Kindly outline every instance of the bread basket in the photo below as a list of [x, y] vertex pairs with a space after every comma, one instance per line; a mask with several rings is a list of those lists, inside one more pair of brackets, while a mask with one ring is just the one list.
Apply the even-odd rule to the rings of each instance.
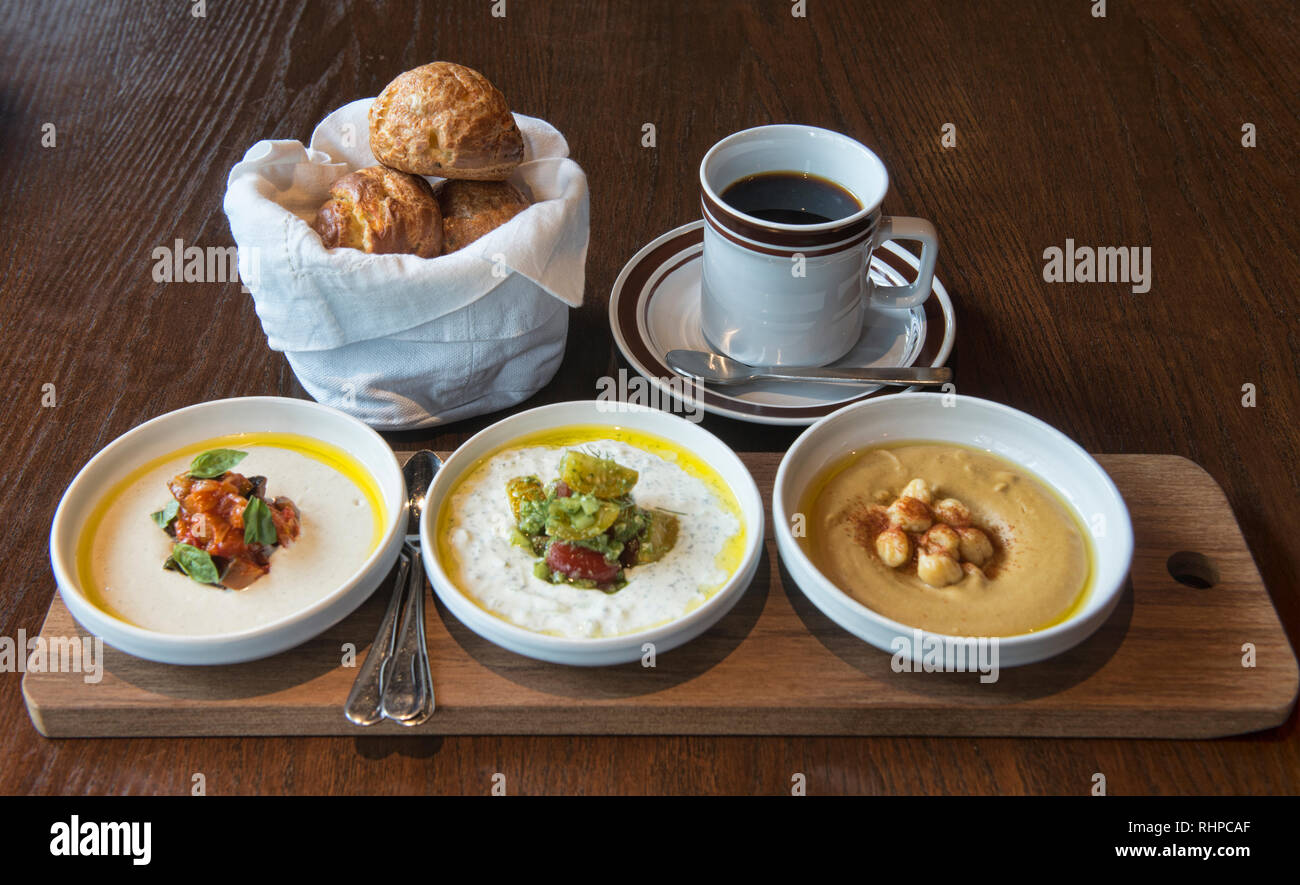
[[339, 107], [318, 125], [308, 146], [293, 140], [262, 140], [252, 146], [228, 176], [224, 206], [239, 253], [240, 277], [251, 294], [270, 348], [284, 353], [297, 378], [312, 397], [382, 430], [412, 429], [462, 419], [508, 407], [528, 398], [552, 378], [564, 354], [569, 309], [582, 304], [590, 206], [585, 173], [569, 157], [564, 136], [542, 120], [514, 114], [525, 141], [524, 161], [509, 178], [533, 203], [515, 218], [454, 253], [426, 259], [404, 254], [369, 254], [351, 249], [326, 249], [310, 226], [335, 179], [376, 162], [369, 147], [367, 115], [372, 98]]

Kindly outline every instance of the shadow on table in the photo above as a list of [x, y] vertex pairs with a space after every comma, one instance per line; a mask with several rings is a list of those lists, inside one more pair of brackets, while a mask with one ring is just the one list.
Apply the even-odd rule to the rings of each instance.
[[408, 758], [425, 759], [433, 757], [442, 749], [444, 738], [440, 736], [412, 735], [382, 735], [370, 736], [355, 736], [353, 743], [357, 755], [368, 760], [381, 760], [390, 755], [396, 755]]
[[655, 668], [642, 667], [639, 661], [608, 667], [575, 667], [534, 660], [504, 649], [470, 631], [434, 595], [440, 617], [450, 635], [470, 657], [499, 676], [531, 689], [570, 698], [610, 699], [648, 695], [686, 682], [709, 670], [738, 647], [753, 628], [764, 608], [771, 579], [771, 564], [765, 550], [750, 585], [728, 613], [707, 631], [680, 647], [657, 655]]
[[1039, 663], [1016, 667], [999, 668], [997, 682], [980, 683], [980, 672], [894, 672], [891, 667], [894, 654], [876, 648], [841, 627], [822, 613], [798, 587], [784, 565], [779, 564], [779, 576], [792, 606], [805, 625], [824, 647], [843, 661], [870, 677], [915, 693], [953, 701], [968, 700], [986, 704], [1008, 704], [1056, 694], [1084, 681], [1105, 666], [1121, 645], [1130, 627], [1133, 611], [1133, 589], [1131, 581], [1127, 579], [1120, 601], [1106, 622], [1090, 637], [1067, 652]]

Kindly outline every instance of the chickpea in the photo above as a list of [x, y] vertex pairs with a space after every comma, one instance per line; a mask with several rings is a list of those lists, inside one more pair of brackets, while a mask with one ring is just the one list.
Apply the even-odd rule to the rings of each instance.
[[931, 488], [925, 480], [920, 478], [913, 478], [904, 488], [900, 494], [900, 498], [905, 498], [910, 497], [919, 500], [928, 505], [932, 502], [933, 497]]
[[930, 509], [926, 503], [918, 499], [910, 497], [901, 497], [890, 505], [887, 511], [891, 524], [907, 532], [920, 533], [928, 529], [932, 523]]
[[925, 583], [933, 587], [943, 587], [961, 580], [963, 576], [963, 570], [955, 558], [943, 553], [933, 554], [921, 552], [918, 558], [917, 575]]
[[981, 568], [970, 562], [962, 562], [961, 567], [964, 573], [968, 576], [974, 576], [982, 581], [987, 579]]
[[978, 528], [968, 527], [962, 527], [957, 530], [960, 540], [960, 554], [963, 559], [977, 566], [983, 566], [993, 555], [993, 546], [987, 535]]
[[960, 536], [952, 527], [943, 523], [935, 523], [922, 537], [920, 541], [920, 548], [930, 554], [944, 553], [954, 558], [959, 558]]
[[897, 568], [906, 563], [911, 557], [911, 541], [904, 531], [896, 527], [891, 527], [878, 534], [875, 543], [877, 553], [883, 563], [892, 568]]
[[944, 498], [932, 506], [935, 519], [953, 527], [967, 526], [971, 524], [972, 517], [968, 508], [959, 500], [952, 498]]

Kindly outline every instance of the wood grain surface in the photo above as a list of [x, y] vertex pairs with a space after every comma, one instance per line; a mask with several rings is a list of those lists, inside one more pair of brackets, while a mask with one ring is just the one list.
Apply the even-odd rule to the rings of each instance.
[[[341, 714], [361, 661], [341, 667], [343, 647], [365, 649], [378, 628], [390, 593], [386, 585], [355, 613], [305, 645], [265, 660], [227, 667], [179, 667], [154, 663], [106, 648], [102, 679], [88, 682], [83, 672], [27, 673], [22, 688], [33, 722], [48, 737], [503, 734], [1006, 735], [1117, 737], [1221, 737], [1276, 726], [1290, 714], [1300, 682], [1296, 659], [1222, 493], [1209, 475], [1187, 459], [1166, 455], [1099, 455], [1123, 495], [1135, 525], [1133, 570], [1113, 614], [1095, 634], [1066, 654], [1028, 667], [987, 671], [987, 684], [972, 659], [966, 673], [895, 672], [890, 655], [860, 641], [809, 603], [779, 561], [769, 504], [780, 454], [742, 454], [768, 506], [764, 552], [755, 577], [733, 609], [701, 637], [657, 657], [655, 667], [572, 668], [523, 658], [475, 635], [440, 603], [427, 605], [425, 619], [438, 711], [426, 724], [409, 729], [391, 722], [361, 730]], [[86, 634], [56, 596], [40, 633], [49, 640]], [[1243, 667], [1243, 642], [1253, 645], [1253, 666]], [[1188, 586], [1174, 576], [1199, 579], [1213, 586]], [[1207, 523], [1223, 527], [1211, 537], [1197, 528]], [[1192, 565], [1170, 569], [1171, 556]]]
[[[1294, 647], [1300, 637], [1300, 386], [1297, 382], [1300, 184], [1297, 6], [1289, 0], [1111, 0], [1102, 19], [1082, 0], [809, 0], [800, 19], [787, 1], [510, 0], [504, 19], [485, 1], [345, 3], [208, 1], [202, 19], [184, 2], [9, 2], [0, 23], [6, 78], [0, 89], [0, 193], [6, 216], [0, 310], [7, 398], [0, 428], [8, 517], [0, 525], [0, 636], [37, 631], [54, 592], [44, 538], [60, 494], [82, 463], [111, 439], [147, 418], [197, 401], [242, 394], [304, 395], [282, 355], [268, 350], [250, 300], [237, 283], [154, 283], [152, 250], [172, 244], [231, 245], [221, 203], [226, 172], [258, 138], [307, 138], [318, 119], [344, 102], [376, 94], [397, 72], [435, 58], [460, 61], [486, 72], [519, 111], [545, 118], [564, 132], [592, 187], [586, 304], [572, 316], [570, 342], [559, 375], [527, 405], [594, 396], [596, 379], [625, 367], [613, 347], [604, 309], [620, 266], [651, 237], [698, 216], [695, 169], [705, 149], [724, 134], [759, 123], [801, 121], [845, 131], [878, 151], [892, 172], [885, 211], [932, 218], [943, 240], [937, 268], [957, 307], [957, 388], [1023, 409], [1059, 427], [1091, 451], [1183, 454], [1223, 486]], [[514, 793], [787, 793], [793, 772], [806, 774], [809, 793], [1085, 793], [1100, 771], [1114, 794], [1300, 792], [1300, 747], [1295, 714], [1280, 728], [1243, 738], [1196, 742], [969, 738], [538, 737], [45, 740], [33, 730], [22, 706], [19, 674], [0, 674], [5, 745], [0, 792], [181, 793], [200, 770], [213, 793], [488, 792], [494, 772], [506, 773]], [[1139, 295], [1123, 284], [1044, 282], [1043, 250], [1069, 240], [1093, 246], [1151, 247], [1152, 289]], [[704, 424], [738, 449], [782, 452], [797, 433], [710, 418]], [[390, 438], [396, 448], [452, 448], [497, 415]], [[643, 124], [656, 125], [656, 147], [642, 147]], [[939, 140], [949, 122], [958, 141], [946, 150]]]

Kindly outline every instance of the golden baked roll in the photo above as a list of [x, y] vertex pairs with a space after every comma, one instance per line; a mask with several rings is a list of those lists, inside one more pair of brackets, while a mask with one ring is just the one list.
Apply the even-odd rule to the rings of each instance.
[[435, 62], [405, 72], [392, 81], [373, 102], [369, 112], [370, 146], [376, 159], [387, 166], [415, 174], [478, 180], [504, 180], [523, 159], [524, 143], [504, 96], [480, 73], [464, 66], [446, 62]]
[[338, 179], [330, 189], [330, 199], [322, 205], [313, 226], [327, 248], [344, 247], [358, 249], [368, 253], [409, 253], [428, 258], [440, 255], [443, 235], [441, 212], [430, 185], [422, 178], [382, 166], [370, 166]]
[[449, 180], [441, 182], [436, 192], [443, 219], [443, 254], [456, 251], [510, 220], [529, 206], [529, 201], [507, 181], [478, 181]]

